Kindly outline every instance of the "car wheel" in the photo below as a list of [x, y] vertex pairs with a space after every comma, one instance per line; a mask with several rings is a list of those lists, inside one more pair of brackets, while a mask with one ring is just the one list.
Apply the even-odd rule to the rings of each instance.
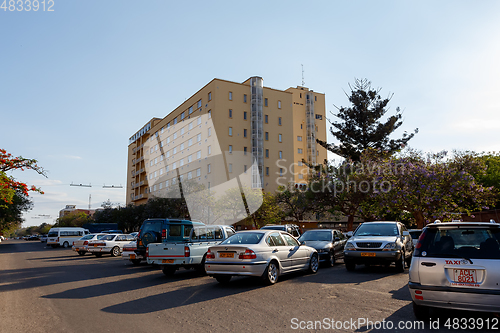
[[102, 253], [94, 253], [94, 255], [98, 258], [102, 257]]
[[349, 271], [354, 271], [355, 269], [356, 264], [354, 262], [345, 260], [345, 266], [348, 272]]
[[277, 263], [273, 259], [269, 264], [264, 272], [263, 277], [264, 284], [271, 285], [276, 283], [278, 279], [278, 275], [279, 271]]
[[116, 257], [120, 255], [120, 248], [117, 246], [115, 246], [111, 251], [111, 255], [114, 257]]
[[141, 259], [133, 259], [129, 260], [131, 261], [133, 265], [139, 265], [141, 263]]
[[85, 251], [78, 251], [78, 253], [80, 256], [84, 256], [85, 255]]
[[68, 248], [69, 247], [69, 243], [68, 242], [64, 242], [63, 245], [64, 248]]
[[176, 271], [176, 269], [175, 267], [167, 266], [163, 266], [162, 269], [163, 274], [170, 277], [174, 275]]
[[226, 284], [227, 283], [231, 280], [232, 276], [230, 275], [216, 275], [214, 276], [217, 281], [218, 282], [222, 284]]
[[405, 268], [405, 254], [403, 251], [400, 258], [396, 263], [396, 270], [399, 272], [404, 272]]
[[311, 258], [310, 261], [308, 272], [313, 274], [317, 273], [319, 266], [319, 262], [318, 255], [315, 253], [314, 253]]
[[415, 316], [418, 320], [423, 320], [421, 321], [428, 320], [430, 316], [430, 308], [426, 306], [416, 304], [415, 302], [412, 302], [413, 310], [413, 312]]
[[329, 254], [329, 261], [328, 263], [330, 267], [333, 267], [335, 264], [335, 253], [333, 249]]

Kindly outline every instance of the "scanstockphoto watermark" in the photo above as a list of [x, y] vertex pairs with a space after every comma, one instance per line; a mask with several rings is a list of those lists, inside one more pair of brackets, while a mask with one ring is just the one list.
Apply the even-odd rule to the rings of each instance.
[[425, 328], [425, 323], [422, 321], [399, 321], [395, 322], [390, 320], [374, 321], [367, 318], [352, 318], [348, 320], [338, 320], [331, 318], [324, 318], [321, 320], [301, 320], [297, 318], [291, 318], [290, 328], [294, 330], [347, 330], [351, 331], [364, 330], [373, 330], [373, 329], [386, 331], [393, 330], [404, 330], [417, 331]]

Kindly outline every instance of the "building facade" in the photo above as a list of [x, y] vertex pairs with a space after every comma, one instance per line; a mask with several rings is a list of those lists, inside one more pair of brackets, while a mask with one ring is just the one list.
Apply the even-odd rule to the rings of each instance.
[[302, 87], [280, 90], [264, 87], [262, 77], [252, 77], [242, 83], [214, 79], [163, 118], [153, 118], [130, 138], [128, 147], [127, 204], [144, 204], [149, 198], [166, 196], [173, 191], [186, 193], [187, 181], [195, 182], [206, 189], [235, 186], [274, 192], [282, 185], [307, 184], [308, 168], [302, 163], [303, 159], [312, 164], [321, 163], [327, 158], [327, 152], [316, 143], [316, 139], [326, 140], [325, 95]]

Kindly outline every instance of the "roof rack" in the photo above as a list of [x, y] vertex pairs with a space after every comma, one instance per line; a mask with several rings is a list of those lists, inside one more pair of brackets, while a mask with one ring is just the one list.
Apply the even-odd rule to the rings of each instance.
[[490, 223], [496, 223], [496, 221], [492, 219], [490, 219]]
[[441, 223], [441, 221], [440, 220], [436, 220], [435, 219], [434, 224]]

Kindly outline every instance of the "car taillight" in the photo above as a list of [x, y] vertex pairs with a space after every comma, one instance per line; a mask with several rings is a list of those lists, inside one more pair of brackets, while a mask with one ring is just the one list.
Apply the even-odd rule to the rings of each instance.
[[427, 229], [424, 229], [419, 238], [415, 247], [417, 249], [419, 249], [422, 245], [423, 238], [424, 238], [427, 231]]
[[239, 255], [239, 259], [256, 259], [256, 254], [253, 250], [249, 249], [245, 249], [247, 250], [243, 253], [240, 253]]
[[190, 248], [187, 246], [185, 246], [184, 251], [184, 257], [189, 257], [190, 255]]
[[59, 242], [59, 237], [57, 237], [56, 242]]
[[166, 239], [166, 229], [163, 229], [161, 233], [161, 235], [162, 239]]
[[73, 247], [75, 244], [73, 241], [72, 243]]
[[206, 258], [209, 259], [215, 259], [215, 253], [212, 253], [209, 249], [208, 252], [206, 254]]
[[88, 241], [84, 241], [83, 245], [88, 245]]
[[149, 249], [147, 246], [145, 256], [148, 257], [149, 253]]

